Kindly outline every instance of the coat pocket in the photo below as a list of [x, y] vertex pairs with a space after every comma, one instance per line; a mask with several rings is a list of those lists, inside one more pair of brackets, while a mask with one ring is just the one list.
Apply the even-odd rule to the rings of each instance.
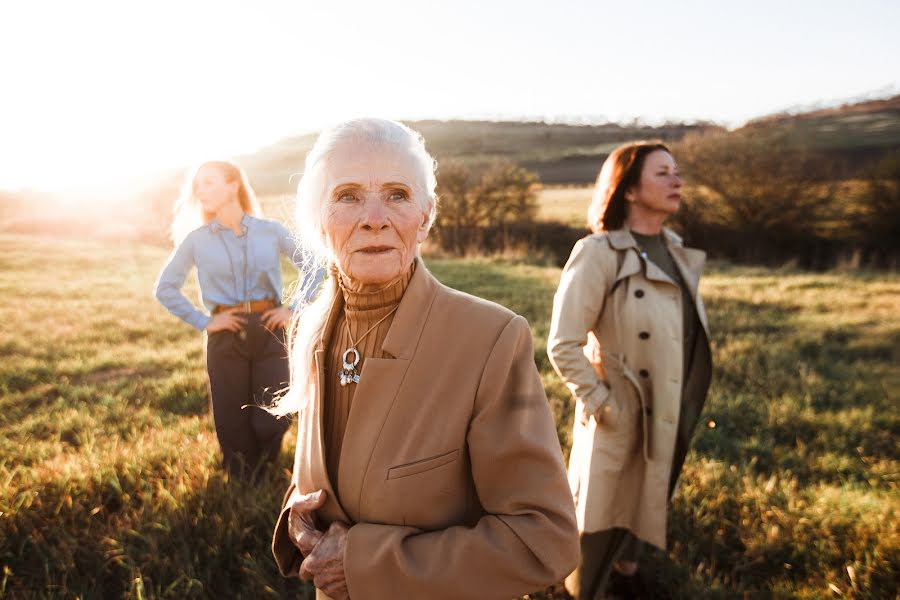
[[610, 429], [617, 432], [637, 432], [643, 440], [643, 450], [645, 459], [650, 461], [649, 418], [649, 401], [632, 371], [630, 371], [621, 357], [612, 353], [603, 352], [603, 359], [606, 365], [612, 395], [618, 394], [619, 408], [618, 419], [608, 425]]
[[406, 464], [396, 466], [388, 469], [387, 480], [397, 479], [414, 475], [437, 468], [458, 460], [459, 456], [459, 449], [455, 449], [448, 452], [435, 456], [426, 458]]
[[629, 430], [634, 427], [641, 415], [642, 407], [640, 392], [625, 373], [624, 363], [617, 356], [607, 353], [603, 353], [604, 370], [610, 391], [607, 401], [601, 408], [599, 422], [602, 428], [613, 430]]

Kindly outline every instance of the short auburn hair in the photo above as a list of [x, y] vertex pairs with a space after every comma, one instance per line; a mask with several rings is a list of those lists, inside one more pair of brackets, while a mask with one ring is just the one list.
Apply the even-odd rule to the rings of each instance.
[[588, 225], [593, 232], [616, 230], [624, 226], [626, 215], [627, 201], [625, 197], [626, 192], [639, 184], [642, 170], [647, 156], [659, 149], [671, 153], [668, 147], [660, 141], [640, 141], [628, 143], [618, 147], [607, 157], [600, 170], [596, 182], [592, 200], [588, 210]]

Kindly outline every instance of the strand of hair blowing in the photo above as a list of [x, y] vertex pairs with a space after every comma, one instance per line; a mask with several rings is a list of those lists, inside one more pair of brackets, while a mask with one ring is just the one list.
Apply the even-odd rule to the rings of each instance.
[[[326, 194], [325, 174], [329, 158], [338, 148], [348, 144], [356, 145], [363, 144], [410, 152], [419, 171], [419, 189], [415, 190], [429, 216], [428, 228], [434, 223], [437, 211], [435, 161], [427, 151], [421, 135], [403, 124], [385, 119], [365, 118], [347, 121], [321, 133], [305, 159], [305, 168], [297, 188], [296, 221], [297, 235], [309, 253], [304, 263], [308, 269], [332, 265], [334, 256], [326, 244], [321, 217], [321, 207]], [[320, 295], [314, 302], [300, 311], [290, 324], [288, 339], [288, 352], [290, 359], [290, 385], [269, 410], [274, 414], [281, 416], [301, 412], [315, 396], [315, 373], [314, 354], [317, 342], [322, 336], [331, 305], [339, 291], [335, 277], [330, 277], [326, 282]]]

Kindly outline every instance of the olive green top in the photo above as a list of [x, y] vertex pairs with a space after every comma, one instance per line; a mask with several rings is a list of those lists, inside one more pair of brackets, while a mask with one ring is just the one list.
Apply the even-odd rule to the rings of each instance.
[[655, 235], [646, 235], [630, 231], [645, 257], [653, 262], [663, 270], [679, 287], [682, 293], [683, 321], [683, 370], [686, 381], [693, 359], [693, 351], [701, 325], [691, 293], [668, 250], [662, 233]]

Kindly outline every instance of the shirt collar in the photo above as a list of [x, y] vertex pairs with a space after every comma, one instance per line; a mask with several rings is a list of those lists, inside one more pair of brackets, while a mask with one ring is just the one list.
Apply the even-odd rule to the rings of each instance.
[[[218, 219], [214, 217], [208, 224], [210, 231], [217, 234], [226, 229], [218, 220]], [[241, 221], [242, 236], [247, 233], [252, 218], [249, 214], [245, 213], [244, 214]]]
[[[627, 226], [622, 228], [608, 232], [610, 244], [615, 250], [622, 250], [633, 247], [637, 249], [638, 245]], [[682, 246], [683, 242], [682, 238], [669, 228], [663, 227], [663, 232], [667, 245], [674, 246]]]

